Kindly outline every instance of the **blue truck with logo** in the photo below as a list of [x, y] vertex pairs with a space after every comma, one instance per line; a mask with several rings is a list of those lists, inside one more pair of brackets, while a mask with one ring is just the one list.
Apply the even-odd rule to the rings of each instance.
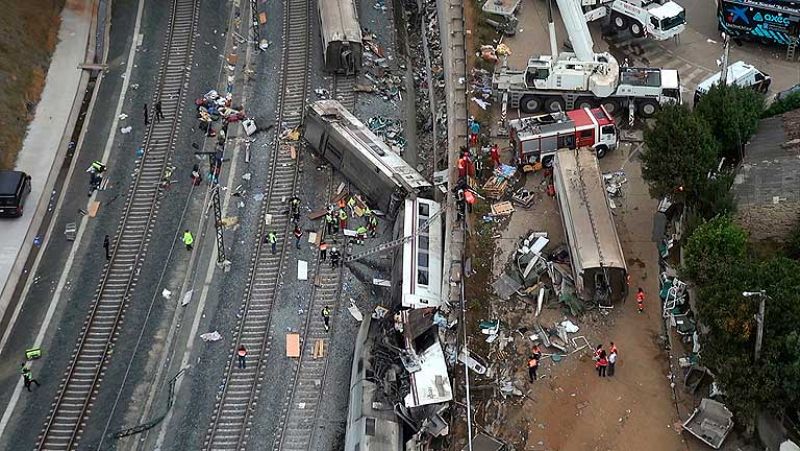
[[800, 0], [795, 1], [785, 0], [758, 1], [752, 0], [717, 0], [719, 28], [733, 38], [743, 38], [761, 42], [786, 46], [800, 43]]

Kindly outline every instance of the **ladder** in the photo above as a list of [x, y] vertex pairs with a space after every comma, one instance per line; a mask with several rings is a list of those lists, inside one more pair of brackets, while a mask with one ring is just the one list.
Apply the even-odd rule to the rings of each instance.
[[794, 41], [788, 45], [786, 55], [786, 59], [789, 61], [794, 61], [796, 58], [796, 50], [798, 45], [798, 41], [796, 40]]
[[446, 208], [442, 208], [422, 224], [420, 226], [416, 232], [408, 236], [406, 236], [380, 244], [375, 247], [358, 254], [352, 255], [344, 259], [343, 262], [345, 263], [353, 261], [397, 247], [414, 238], [420, 234], [426, 232], [429, 228], [433, 221], [437, 219], [442, 213], [446, 211]]

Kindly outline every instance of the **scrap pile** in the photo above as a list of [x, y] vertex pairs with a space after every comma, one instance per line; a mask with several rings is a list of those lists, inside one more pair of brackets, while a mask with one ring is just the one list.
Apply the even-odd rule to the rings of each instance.
[[406, 146], [406, 139], [402, 136], [403, 132], [402, 124], [398, 121], [381, 116], [372, 116], [367, 122], [369, 129], [378, 136], [396, 153], [402, 156]]
[[[411, 53], [420, 57], [412, 59], [415, 94], [417, 142], [420, 153], [418, 158], [420, 166], [427, 167], [435, 171], [446, 167], [447, 129], [447, 118], [445, 89], [446, 85], [445, 81], [436, 4], [434, 0], [427, 0], [418, 4], [414, 2], [406, 2], [405, 6], [408, 43]], [[439, 161], [432, 165], [427, 164], [432, 155], [428, 154], [429, 149], [434, 149], [435, 145]]]
[[623, 196], [623, 187], [627, 182], [626, 174], [622, 171], [614, 171], [616, 172], [604, 173], [603, 178], [610, 208], [614, 209], [617, 208], [620, 200]]
[[468, 93], [473, 99], [482, 109], [486, 109], [492, 96], [492, 75], [488, 70], [473, 68], [470, 73], [470, 77]]
[[516, 183], [516, 168], [513, 166], [502, 164], [494, 169], [493, 174], [484, 184], [482, 188], [485, 196], [492, 199], [499, 200], [503, 198], [508, 188]]
[[405, 90], [405, 85], [402, 76], [393, 74], [390, 64], [393, 58], [391, 55], [387, 55], [384, 49], [377, 41], [377, 36], [373, 33], [365, 32], [362, 39], [363, 49], [363, 66], [362, 75], [370, 82], [365, 84], [362, 78], [356, 85], [355, 91], [369, 93], [373, 93], [386, 101], [402, 100], [402, 96], [401, 92]]
[[232, 106], [232, 94], [228, 92], [225, 96], [221, 96], [217, 91], [212, 89], [202, 96], [194, 101], [197, 108], [197, 117], [200, 122], [200, 128], [208, 133], [208, 136], [216, 136], [212, 123], [217, 121], [222, 120], [224, 128], [229, 123], [238, 122], [245, 119], [246, 117], [242, 107], [236, 107]]

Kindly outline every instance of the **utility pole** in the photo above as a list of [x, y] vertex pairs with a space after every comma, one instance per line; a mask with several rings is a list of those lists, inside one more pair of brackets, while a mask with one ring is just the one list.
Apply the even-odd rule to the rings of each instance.
[[722, 86], [727, 86], [727, 74], [728, 68], [729, 50], [730, 38], [726, 33], [722, 33], [724, 47], [721, 64], [720, 81]]
[[260, 50], [259, 44], [261, 39], [260, 36], [260, 28], [258, 12], [257, 1], [255, 0], [250, 0], [251, 10], [251, 15], [253, 39], [255, 50]]
[[760, 357], [763, 339], [763, 335], [765, 315], [765, 302], [768, 297], [765, 290], [763, 290], [750, 292], [746, 291], [742, 293], [743, 296], [748, 298], [758, 296], [760, 300], [758, 313], [755, 317], [757, 322], [757, 327], [755, 349], [754, 357], [756, 362], [758, 361]]

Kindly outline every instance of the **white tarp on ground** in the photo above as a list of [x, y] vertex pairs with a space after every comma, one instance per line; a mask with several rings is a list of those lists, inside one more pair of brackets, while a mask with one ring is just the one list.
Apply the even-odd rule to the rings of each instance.
[[406, 407], [414, 407], [445, 402], [452, 400], [452, 391], [444, 353], [438, 340], [418, 356], [421, 369], [410, 375], [411, 391], [405, 398], [404, 402]]

